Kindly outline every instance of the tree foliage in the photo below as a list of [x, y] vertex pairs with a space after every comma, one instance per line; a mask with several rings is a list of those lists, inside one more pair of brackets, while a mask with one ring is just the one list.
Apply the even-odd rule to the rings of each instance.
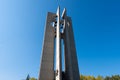
[[[103, 77], [102, 76], [98, 76], [96, 77], [88, 75], [89, 76], [81, 75], [80, 76], [80, 80], [120, 80], [120, 75], [115, 75]], [[26, 80], [38, 80], [36, 78], [32, 77], [31, 77], [28, 75], [27, 74]]]
[[96, 77], [92, 76], [88, 76], [80, 75], [80, 80], [120, 80], [120, 75], [107, 76], [106, 77], [98, 76]]
[[120, 80], [120, 75], [112, 75], [114, 76], [109, 77], [111, 76], [106, 76], [104, 80]]
[[36, 78], [28, 76], [30, 75], [28, 74], [25, 80], [38, 80]]
[[29, 79], [31, 80], [37, 80], [37, 79], [33, 77], [31, 78]]
[[26, 78], [26, 80], [30, 80], [30, 78], [29, 73]]

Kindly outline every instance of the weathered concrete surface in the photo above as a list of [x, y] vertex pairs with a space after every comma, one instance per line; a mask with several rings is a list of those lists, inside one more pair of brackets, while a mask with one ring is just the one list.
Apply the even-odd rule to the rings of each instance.
[[39, 79], [37, 80], [54, 80], [54, 40], [55, 35], [54, 31], [55, 33], [53, 26], [52, 27], [51, 22], [53, 22], [56, 16], [57, 15], [49, 12], [47, 16], [46, 27], [44, 37], [43, 47], [42, 54], [41, 64], [40, 68]]
[[79, 72], [78, 65], [77, 57], [76, 52], [75, 44], [74, 40], [74, 36], [72, 26], [72, 22], [70, 17], [66, 16], [65, 16], [64, 20], [65, 18], [65, 26], [64, 37], [65, 51], [65, 80], [80, 80]]

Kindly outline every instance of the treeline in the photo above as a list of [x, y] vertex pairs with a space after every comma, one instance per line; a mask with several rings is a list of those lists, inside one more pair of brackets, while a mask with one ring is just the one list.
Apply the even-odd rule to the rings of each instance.
[[[120, 75], [107, 76], [106, 77], [98, 76], [97, 77], [91, 76], [80, 75], [80, 80], [120, 80]], [[32, 77], [31, 77], [28, 75], [25, 80], [38, 80], [36, 78]]]
[[80, 80], [120, 80], [120, 75], [107, 76], [106, 77], [98, 76], [96, 77], [92, 76], [88, 76], [80, 75]]
[[38, 80], [36, 78], [28, 76], [30, 75], [28, 74], [25, 80]]

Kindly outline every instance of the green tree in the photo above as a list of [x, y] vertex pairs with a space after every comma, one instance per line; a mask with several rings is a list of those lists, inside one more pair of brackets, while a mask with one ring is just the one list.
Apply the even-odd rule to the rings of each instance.
[[31, 78], [29, 79], [31, 80], [37, 80], [37, 79], [33, 77]]
[[111, 77], [107, 76], [106, 76], [104, 80], [111, 80]]
[[119, 75], [115, 75], [110, 78], [113, 80], [120, 80], [120, 76]]
[[80, 80], [84, 80], [84, 76], [82, 75], [80, 75]]
[[28, 73], [26, 80], [30, 80], [30, 77]]
[[96, 80], [94, 76], [88, 76], [80, 75], [80, 80]]
[[101, 76], [97, 76], [96, 79], [97, 80], [103, 80], [105, 79]]

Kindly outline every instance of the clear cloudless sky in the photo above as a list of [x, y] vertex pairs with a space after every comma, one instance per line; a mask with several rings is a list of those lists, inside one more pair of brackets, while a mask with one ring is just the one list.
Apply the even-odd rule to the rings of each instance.
[[99, 75], [106, 76], [106, 75], [110, 76], [116, 74], [120, 74], [120, 0], [0, 0], [0, 80], [22, 80], [26, 78], [27, 74], [29, 74], [34, 77], [38, 78], [38, 73], [39, 71], [41, 54], [42, 46], [45, 24], [46, 16], [48, 11], [57, 13], [56, 12], [56, 10], [58, 6], [58, 1], [62, 11], [64, 7], [67, 9], [67, 14], [72, 17], [72, 19], [74, 34], [76, 46], [78, 61], [79, 65], [80, 73], [84, 75], [92, 75], [96, 76]]

